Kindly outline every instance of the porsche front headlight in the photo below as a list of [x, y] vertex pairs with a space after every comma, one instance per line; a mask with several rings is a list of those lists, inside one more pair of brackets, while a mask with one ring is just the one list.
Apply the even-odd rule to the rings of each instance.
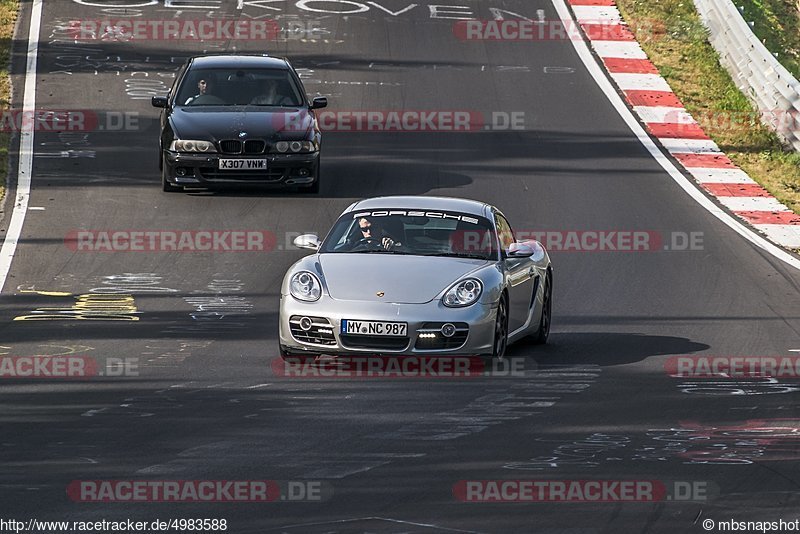
[[306, 271], [300, 271], [292, 276], [290, 280], [289, 287], [291, 295], [295, 298], [302, 301], [311, 302], [318, 300], [322, 292], [321, 284], [319, 280], [313, 273]]
[[170, 150], [180, 152], [211, 153], [217, 152], [216, 151], [214, 144], [210, 142], [201, 140], [173, 140], [170, 146]]
[[458, 282], [449, 288], [442, 299], [443, 304], [448, 307], [463, 307], [471, 305], [478, 300], [482, 292], [482, 283], [477, 278], [468, 278]]

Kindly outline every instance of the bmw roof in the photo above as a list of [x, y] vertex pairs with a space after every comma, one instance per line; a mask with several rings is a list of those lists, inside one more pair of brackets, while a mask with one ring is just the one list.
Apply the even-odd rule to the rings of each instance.
[[265, 68], [288, 69], [289, 67], [285, 59], [281, 58], [272, 57], [265, 55], [212, 55], [208, 56], [197, 56], [191, 59], [193, 68]]

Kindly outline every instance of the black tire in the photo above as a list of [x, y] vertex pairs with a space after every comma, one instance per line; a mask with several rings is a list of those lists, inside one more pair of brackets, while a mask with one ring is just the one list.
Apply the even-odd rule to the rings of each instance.
[[161, 164], [161, 174], [162, 190], [165, 192], [169, 192], [173, 193], [183, 191], [183, 187], [172, 185], [167, 179], [167, 174], [168, 172], [166, 163], [164, 162], [162, 157]]
[[496, 316], [494, 338], [493, 344], [492, 359], [500, 360], [504, 358], [508, 343], [508, 310], [506, 297], [503, 295], [499, 302]]
[[546, 280], [546, 285], [544, 291], [544, 298], [541, 317], [539, 325], [539, 329], [534, 340], [535, 344], [546, 344], [549, 336], [552, 319], [552, 274], [548, 273]]

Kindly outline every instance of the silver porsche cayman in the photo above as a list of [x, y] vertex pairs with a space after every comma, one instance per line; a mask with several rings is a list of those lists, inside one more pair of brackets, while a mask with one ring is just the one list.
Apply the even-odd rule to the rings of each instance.
[[295, 263], [286, 273], [281, 288], [279, 339], [281, 356], [287, 358], [365, 354], [421, 355], [442, 354], [504, 356], [508, 344], [529, 335], [539, 344], [547, 341], [551, 320], [553, 272], [547, 251], [538, 241], [517, 241], [510, 224], [498, 209], [482, 202], [455, 198], [419, 196], [392, 196], [362, 200], [347, 207], [322, 242], [315, 234], [304, 234], [293, 240], [296, 247], [316, 251]]

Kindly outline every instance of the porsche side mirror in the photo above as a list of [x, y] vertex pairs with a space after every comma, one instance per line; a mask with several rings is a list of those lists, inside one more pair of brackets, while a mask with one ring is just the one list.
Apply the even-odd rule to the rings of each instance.
[[153, 96], [151, 99], [151, 106], [159, 108], [168, 108], [168, 98], [165, 96]]
[[326, 97], [314, 97], [310, 106], [310, 109], [318, 109], [327, 107], [328, 102]]
[[301, 249], [318, 250], [321, 244], [317, 235], [313, 234], [302, 234], [294, 239], [293, 242], [294, 246]]
[[521, 258], [530, 257], [535, 253], [532, 247], [526, 244], [518, 243], [512, 243], [509, 247], [507, 251], [507, 257], [514, 258]]

